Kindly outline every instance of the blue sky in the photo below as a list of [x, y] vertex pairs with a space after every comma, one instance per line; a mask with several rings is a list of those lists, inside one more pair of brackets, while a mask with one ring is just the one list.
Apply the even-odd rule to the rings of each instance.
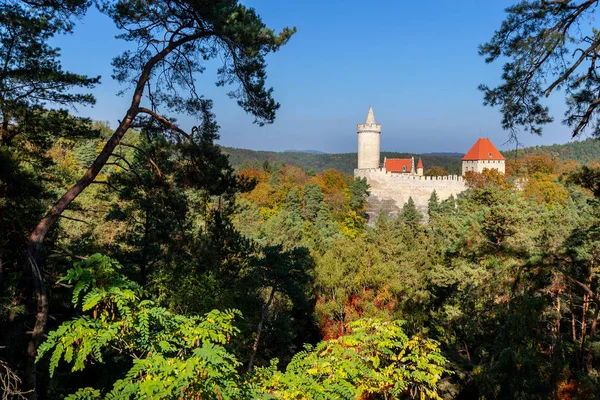
[[[352, 0], [244, 0], [245, 4], [256, 9], [268, 26], [277, 29], [287, 26], [296, 26], [298, 32], [282, 50], [268, 57], [268, 83], [275, 88], [275, 97], [281, 104], [275, 124], [259, 128], [226, 94], [227, 89], [216, 87], [214, 72], [198, 75], [198, 86], [207, 97], [215, 101], [214, 111], [221, 128], [221, 145], [258, 150], [314, 149], [329, 152], [356, 152], [356, 124], [364, 121], [369, 106], [373, 106], [377, 122], [382, 124], [382, 150], [420, 153], [429, 152], [466, 152], [478, 137], [489, 137], [501, 150], [509, 135], [500, 128], [500, 115], [498, 110], [482, 106], [482, 93], [476, 89], [481, 82], [490, 85], [500, 82], [501, 64], [487, 65], [477, 53], [478, 45], [488, 40], [504, 18], [504, 9], [517, 1], [436, 0], [427, 2], [380, 0], [368, 2]], [[117, 96], [120, 86], [111, 79], [111, 59], [127, 48], [127, 44], [113, 38], [118, 33], [111, 20], [92, 9], [76, 28], [74, 35], [54, 39], [54, 44], [61, 47], [64, 67], [75, 72], [102, 76], [102, 84], [93, 90], [98, 102], [94, 107], [77, 108], [77, 113], [115, 125], [125, 112], [130, 98]], [[560, 123], [564, 109], [564, 99], [558, 95], [548, 100], [556, 122], [546, 128], [542, 138], [522, 133], [520, 140], [526, 145], [564, 143], [570, 139], [569, 129]], [[180, 118], [180, 124], [187, 129], [194, 125], [194, 119]]]

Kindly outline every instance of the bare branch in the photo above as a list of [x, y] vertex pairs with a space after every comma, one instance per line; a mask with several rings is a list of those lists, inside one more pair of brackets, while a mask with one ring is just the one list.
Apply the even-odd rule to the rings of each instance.
[[158, 114], [151, 110], [146, 108], [141, 107], [137, 110], [141, 113], [144, 113], [149, 115], [159, 122], [167, 126], [174, 131], [186, 137], [190, 141], [192, 141], [192, 136], [187, 133], [166, 118]]
[[140, 148], [134, 145], [126, 143], [120, 142], [119, 145], [132, 148], [144, 154], [157, 173], [162, 179], [163, 175], [161, 171], [158, 166], [153, 159], [147, 152]]

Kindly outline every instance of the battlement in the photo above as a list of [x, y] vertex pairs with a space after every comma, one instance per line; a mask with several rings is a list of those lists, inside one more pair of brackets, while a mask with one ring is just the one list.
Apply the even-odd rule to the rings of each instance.
[[366, 124], [357, 124], [357, 132], [359, 133], [368, 132], [381, 133], [382, 127], [381, 129], [381, 124], [368, 124], [364, 123]]
[[464, 185], [464, 177], [456, 175], [438, 176], [424, 176], [409, 174], [387, 172], [384, 168], [371, 168], [369, 169], [355, 169], [354, 174], [355, 178], [378, 179], [391, 182], [402, 181], [411, 181], [438, 182], [442, 183], [445, 182], [451, 184], [455, 182]]
[[[368, 211], [369, 219], [372, 224], [381, 211], [391, 216], [397, 215], [407, 201], [412, 198], [416, 206], [422, 213], [427, 214], [428, 201], [434, 191], [438, 199], [443, 201], [451, 196], [457, 196], [467, 188], [462, 176], [455, 175], [441, 176], [422, 176], [423, 167], [421, 160], [418, 167], [421, 174], [410, 174], [390, 172], [380, 166], [380, 141], [381, 125], [376, 123], [372, 108], [370, 108], [365, 123], [357, 125], [358, 139], [358, 168], [354, 170], [354, 178], [365, 178], [369, 186]], [[414, 159], [412, 159], [410, 169], [414, 172]]]

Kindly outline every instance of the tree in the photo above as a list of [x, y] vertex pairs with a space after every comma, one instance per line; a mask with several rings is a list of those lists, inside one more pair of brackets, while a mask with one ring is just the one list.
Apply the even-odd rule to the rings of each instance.
[[506, 180], [506, 176], [502, 173], [495, 169], [489, 169], [485, 168], [481, 173], [469, 171], [465, 173], [465, 182], [467, 187], [474, 188], [483, 188], [487, 186], [509, 187], [510, 185]]
[[[118, 272], [119, 264], [105, 256], [96, 253], [84, 261], [75, 264], [60, 281], [73, 284], [72, 304], [88, 314], [64, 323], [56, 330], [50, 333], [47, 340], [40, 348], [38, 360], [51, 351], [50, 372], [52, 377], [61, 359], [72, 365], [71, 372], [82, 370], [92, 362], [102, 363], [113, 350], [129, 359], [130, 371], [114, 383], [108, 397], [124, 398], [139, 397], [167, 398], [175, 392], [185, 397], [194, 395], [211, 398], [218, 398], [217, 393], [230, 398], [239, 396], [241, 390], [236, 369], [241, 364], [224, 347], [231, 338], [240, 331], [231, 323], [240, 313], [233, 310], [221, 312], [215, 310], [202, 317], [174, 314], [145, 298], [143, 289]], [[93, 388], [83, 388], [75, 394], [74, 398], [100, 398], [100, 391]]]
[[[282, 296], [292, 303], [294, 308], [307, 310], [309, 316], [311, 308], [308, 294], [311, 290], [313, 262], [306, 248], [298, 248], [285, 252], [281, 246], [265, 247], [262, 251], [264, 256], [259, 259], [248, 279], [253, 282], [249, 286], [265, 292], [266, 300], [262, 305], [255, 338], [253, 343], [248, 365], [248, 371], [253, 368], [265, 325], [275, 299]], [[286, 338], [280, 337], [276, 340], [282, 341]]]
[[[202, 316], [187, 316], [171, 312], [148, 298], [146, 291], [119, 273], [120, 265], [106, 256], [95, 254], [76, 264], [58, 281], [73, 284], [72, 305], [81, 310], [82, 315], [63, 323], [48, 335], [48, 339], [40, 348], [38, 360], [51, 353], [49, 375], [54, 375], [61, 362], [69, 364], [73, 373], [104, 364], [112, 356], [126, 369], [117, 379], [95, 387], [85, 387], [68, 397], [73, 399], [130, 398], [168, 399], [175, 397], [216, 399], [229, 398], [249, 399], [278, 397], [289, 398], [320, 393], [320, 398], [357, 398], [362, 394], [375, 393], [387, 396], [404, 396], [439, 399], [438, 387], [442, 374], [450, 372], [444, 367], [447, 361], [441, 353], [438, 343], [421, 335], [409, 336], [401, 329], [402, 321], [385, 322], [374, 319], [357, 320], [351, 324], [348, 336], [319, 343], [314, 349], [309, 344], [293, 358], [285, 372], [279, 372], [276, 367], [278, 360], [272, 360], [269, 367], [258, 368], [243, 377], [238, 372], [239, 362], [228, 346], [230, 340], [240, 332], [233, 323], [240, 313], [234, 310], [212, 311]], [[289, 263], [285, 261], [288, 278], [296, 273]], [[283, 290], [287, 284], [278, 287]]]
[[600, 136], [600, 128], [598, 116], [600, 82], [597, 78], [597, 60], [600, 54], [600, 32], [592, 24], [600, 2], [593, 0], [525, 0], [507, 9], [507, 16], [489, 42], [480, 46], [479, 52], [489, 63], [505, 57], [509, 59], [504, 66], [502, 75], [503, 83], [493, 89], [481, 84], [480, 89], [485, 93], [484, 104], [499, 107], [503, 115], [502, 126], [511, 131], [511, 137], [516, 140], [516, 130], [520, 127], [532, 133], [541, 134], [543, 125], [552, 121], [548, 107], [542, 104], [541, 98], [548, 97], [556, 90], [564, 89], [568, 108], [563, 122], [572, 128], [572, 138], [576, 137], [589, 127], [595, 136]]
[[403, 221], [412, 229], [417, 228], [422, 221], [423, 216], [417, 208], [411, 196], [409, 199], [401, 211], [400, 215]]
[[425, 176], [445, 176], [449, 175], [449, 172], [445, 169], [441, 167], [437, 166], [432, 166], [431, 168], [427, 169], [424, 173]]
[[349, 184], [350, 197], [349, 204], [350, 208], [355, 211], [362, 211], [366, 204], [367, 197], [370, 195], [369, 188], [366, 178], [357, 178]]
[[[60, 107], [95, 104], [94, 96], [82, 92], [95, 86], [100, 81], [100, 77], [89, 77], [63, 70], [59, 60], [60, 50], [48, 44], [55, 35], [72, 33], [74, 22], [84, 14], [91, 3], [83, 0], [64, 0], [32, 1], [8, 0], [0, 3], [0, 115], [0, 148], [3, 167], [0, 174], [0, 293], [4, 285], [4, 268], [21, 262], [17, 260], [25, 249], [21, 239], [26, 231], [31, 231], [35, 225], [31, 218], [40, 219], [49, 196], [48, 184], [44, 185], [42, 175], [48, 174], [51, 163], [47, 153], [59, 137], [82, 137], [93, 132], [90, 121], [72, 116]], [[40, 281], [41, 273], [37, 270], [32, 283], [38, 296], [40, 316], [45, 315], [46, 292]], [[26, 381], [27, 385], [34, 386], [34, 364], [36, 339], [30, 345], [30, 359]], [[23, 196], [31, 192], [37, 192], [37, 196], [31, 199], [32, 208], [23, 213]], [[22, 302], [21, 293], [17, 293], [15, 303]], [[19, 287], [19, 292], [32, 291]]]
[[434, 190], [431, 195], [428, 201], [428, 215], [431, 216], [434, 214], [438, 213], [440, 209], [440, 203], [437, 194], [438, 193]]
[[285, 372], [278, 371], [275, 364], [258, 372], [262, 376], [266, 392], [280, 398], [354, 399], [362, 398], [413, 398], [441, 400], [437, 387], [442, 375], [449, 372], [445, 367], [446, 359], [441, 355], [437, 342], [416, 336], [409, 338], [401, 327], [402, 321], [385, 322], [375, 319], [365, 319], [353, 322], [350, 326], [351, 333], [339, 338], [321, 342], [315, 347], [308, 346], [293, 358]]
[[[279, 106], [272, 98], [272, 90], [265, 87], [266, 71], [265, 55], [277, 50], [289, 40], [294, 31], [286, 28], [278, 34], [266, 27], [254, 10], [230, 0], [201, 3], [185, 0], [168, 0], [146, 3], [130, 0], [104, 4], [102, 10], [109, 15], [123, 32], [119, 37], [135, 44], [135, 50], [127, 51], [113, 60], [114, 76], [119, 82], [129, 84], [133, 87], [131, 103], [118, 126], [90, 167], [77, 182], [63, 194], [32, 232], [28, 247], [28, 258], [25, 269], [34, 278], [38, 307], [35, 325], [32, 332], [31, 356], [35, 355], [36, 348], [43, 336], [48, 314], [48, 302], [44, 280], [40, 272], [44, 240], [48, 232], [71, 202], [94, 181], [128, 131], [131, 127], [147, 125], [151, 120], [168, 128], [169, 140], [194, 143], [198, 140], [198, 129], [186, 132], [177, 126], [172, 119], [160, 114], [159, 110], [175, 113], [186, 113], [200, 118], [201, 126], [214, 125], [210, 101], [201, 97], [196, 89], [195, 76], [205, 70], [205, 61], [218, 57], [224, 64], [218, 71], [218, 86], [237, 84], [237, 88], [229, 93], [245, 111], [253, 115], [257, 124], [271, 123]], [[149, 108], [142, 106], [142, 99], [148, 104]]]
[[587, 166], [583, 166], [579, 172], [571, 175], [570, 180], [579, 185], [590, 190], [597, 199], [600, 199], [600, 167], [592, 168]]
[[306, 219], [312, 222], [316, 219], [319, 210], [321, 206], [321, 202], [323, 201], [323, 195], [321, 189], [319, 185], [313, 182], [311, 182], [304, 186], [303, 192], [304, 208], [304, 215]]
[[1, 129], [0, 144], [9, 146], [17, 135], [33, 130], [48, 117], [44, 112], [54, 116], [56, 112], [45, 110], [47, 102], [54, 106], [71, 106], [77, 104], [92, 104], [96, 101], [91, 95], [74, 93], [73, 89], [90, 88], [99, 83], [99, 77], [91, 78], [73, 73], [63, 71], [59, 59], [59, 49], [50, 46], [48, 42], [53, 36], [72, 32], [75, 20], [83, 15], [89, 6], [89, 2], [81, 0], [53, 0], [41, 2], [14, 0], [3, 1], [0, 7], [0, 64], [4, 67], [0, 71], [0, 123]]

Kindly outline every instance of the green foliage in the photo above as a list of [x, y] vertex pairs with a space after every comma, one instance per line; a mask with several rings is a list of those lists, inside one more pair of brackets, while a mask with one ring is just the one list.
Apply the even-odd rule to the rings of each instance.
[[[306, 170], [312, 170], [319, 172], [329, 169], [334, 169], [351, 174], [356, 167], [357, 153], [331, 154], [317, 154], [297, 152], [279, 152], [257, 151], [236, 148], [222, 147], [223, 153], [228, 155], [231, 164], [238, 169], [244, 169], [250, 167], [261, 168], [264, 163], [280, 163], [297, 166]], [[540, 155], [545, 154], [557, 157], [561, 160], [575, 160], [582, 164], [600, 161], [600, 141], [588, 137], [588, 139], [561, 144], [535, 146], [520, 148], [516, 152], [512, 150], [501, 152], [507, 159], [529, 155]], [[443, 155], [417, 154], [382, 152], [382, 157], [394, 158], [421, 157], [426, 167], [425, 175], [444, 175], [461, 173], [461, 159], [464, 154]]]
[[[222, 152], [228, 156], [232, 166], [242, 169], [250, 167], [255, 168], [261, 167], [266, 163], [270, 164], [281, 163], [296, 166], [308, 171], [322, 172], [328, 169], [334, 169], [346, 173], [351, 174], [356, 167], [357, 157], [357, 153], [323, 154], [300, 152], [281, 152], [259, 151], [226, 147], [222, 147]], [[406, 153], [390, 152], [382, 152], [380, 157], [399, 158], [421, 157], [425, 166], [429, 167], [435, 165], [441, 166], [446, 170], [456, 174], [460, 173], [460, 170], [462, 154], [443, 155], [437, 154], [423, 154], [419, 155]]]
[[446, 360], [441, 354], [437, 343], [421, 337], [410, 338], [402, 331], [400, 322], [384, 322], [376, 320], [360, 320], [350, 325], [351, 334], [339, 339], [322, 342], [313, 349], [309, 346], [294, 357], [284, 373], [276, 370], [276, 360], [269, 367], [259, 368], [253, 376], [242, 377], [238, 374], [239, 362], [225, 347], [239, 330], [231, 324], [239, 312], [214, 310], [201, 317], [174, 314], [146, 299], [115, 295], [137, 286], [117, 272], [121, 267], [108, 257], [96, 254], [88, 260], [78, 263], [60, 280], [74, 283], [75, 303], [81, 294], [84, 299], [83, 311], [89, 309], [84, 301], [91, 294], [98, 298], [93, 304], [103, 304], [109, 309], [119, 311], [112, 315], [85, 315], [60, 325], [39, 348], [38, 360], [50, 353], [50, 375], [55, 374], [61, 360], [72, 365], [71, 371], [81, 371], [93, 363], [103, 363], [105, 358], [115, 351], [131, 359], [131, 368], [103, 395], [99, 389], [83, 388], [66, 398], [73, 399], [145, 398], [160, 399], [177, 397], [194, 398], [254, 398], [266, 396], [276, 398], [354, 398], [364, 393], [398, 396], [409, 393], [414, 397], [439, 399], [437, 387], [442, 374], [449, 372], [445, 368]]
[[306, 185], [303, 190], [304, 206], [304, 211], [306, 218], [310, 221], [314, 221], [317, 217], [318, 212], [321, 207], [321, 203], [324, 198], [319, 185], [313, 182]]
[[[58, 329], [50, 333], [47, 340], [39, 349], [38, 360], [50, 352], [50, 376], [54, 374], [61, 360], [72, 365], [71, 371], [83, 370], [90, 362], [103, 362], [105, 354], [115, 350], [132, 358], [133, 364], [125, 376], [116, 382], [105, 398], [167, 398], [174, 394], [195, 393], [201, 397], [218, 393], [225, 397], [233, 397], [239, 390], [235, 383], [239, 363], [223, 346], [227, 344], [232, 336], [240, 332], [232, 324], [233, 319], [240, 314], [236, 311], [213, 311], [202, 317], [174, 314], [150, 300], [143, 300], [138, 286], [118, 273], [119, 265], [105, 256], [95, 255], [88, 260], [76, 264], [62, 280], [74, 283], [74, 300], [83, 295], [82, 312], [94, 308], [93, 316], [83, 316], [62, 324]], [[93, 398], [99, 393], [91, 389], [79, 390], [73, 398]], [[103, 312], [96, 313], [96, 308], [101, 304]], [[135, 296], [132, 287], [138, 292]]]
[[416, 229], [422, 221], [423, 217], [420, 211], [419, 212], [411, 196], [408, 201], [404, 206], [400, 214], [400, 216], [405, 223], [412, 229]]
[[[165, 111], [183, 113], [194, 116], [204, 113], [212, 103], [197, 94], [195, 76], [205, 71], [207, 61], [217, 59], [223, 62], [217, 72], [217, 86], [236, 85], [228, 94], [247, 112], [253, 116], [258, 124], [272, 123], [279, 105], [272, 97], [273, 89], [266, 86], [266, 70], [265, 55], [276, 51], [290, 39], [296, 29], [285, 28], [278, 34], [264, 24], [254, 9], [245, 6], [236, 1], [223, 0], [207, 3], [191, 1], [178, 1], [170, 0], [145, 4], [135, 1], [123, 0], [103, 3], [101, 8], [124, 32], [117, 37], [136, 44], [137, 51], [126, 51], [113, 60], [114, 76], [119, 82], [136, 85], [139, 75], [145, 66], [162, 71], [159, 79], [152, 78], [149, 84], [152, 88], [149, 98], [154, 109], [158, 107]], [[165, 40], [164, 33], [168, 32], [169, 40]]]
[[0, 85], [2, 89], [0, 101], [0, 112], [5, 129], [10, 125], [10, 132], [4, 132], [1, 144], [7, 144], [24, 128], [13, 126], [16, 122], [27, 125], [32, 122], [30, 118], [44, 108], [47, 101], [56, 105], [93, 104], [95, 99], [90, 95], [73, 93], [72, 88], [90, 88], [99, 82], [99, 78], [89, 78], [85, 76], [63, 71], [59, 59], [59, 49], [51, 47], [48, 42], [55, 34], [70, 33], [76, 19], [84, 14], [90, 3], [80, 0], [50, 1], [39, 4], [32, 4], [17, 0], [9, 0], [0, 4], [0, 52], [3, 68], [0, 74]]
[[369, 194], [369, 187], [366, 178], [357, 178], [349, 185], [350, 195], [349, 205], [352, 210], [362, 210], [366, 205], [366, 199]]
[[437, 195], [437, 192], [434, 190], [431, 195], [428, 201], [428, 213], [430, 217], [432, 214], [436, 214], [440, 209], [440, 204], [439, 199]]
[[513, 159], [517, 157], [547, 155], [551, 157], [556, 157], [562, 161], [569, 160], [574, 160], [583, 165], [593, 162], [598, 162], [600, 157], [600, 140], [592, 138], [588, 138], [580, 141], [573, 141], [563, 144], [559, 144], [535, 146], [523, 148], [519, 148], [518, 150], [504, 151], [501, 153], [508, 159]]
[[[598, 136], [597, 113], [597, 100], [598, 83], [594, 73], [596, 60], [595, 43], [600, 39], [600, 33], [589, 21], [597, 11], [598, 3], [586, 1], [542, 1], [524, 0], [506, 9], [507, 16], [489, 42], [480, 46], [480, 54], [486, 56], [486, 63], [505, 57], [509, 60], [504, 64], [502, 77], [503, 83], [492, 89], [482, 84], [480, 88], [485, 92], [485, 104], [499, 106], [503, 115], [502, 125], [506, 129], [511, 129], [514, 135], [519, 127], [537, 134], [541, 134], [542, 126], [552, 121], [548, 108], [539, 100], [560, 89], [564, 90], [568, 107], [564, 122], [573, 128], [573, 138], [589, 126], [594, 134]], [[574, 53], [572, 43], [586, 43]]]
[[[252, 152], [215, 146], [219, 131], [209, 101], [198, 94], [193, 77], [215, 60], [223, 61], [217, 84], [235, 86], [231, 96], [261, 124], [272, 122], [278, 106], [266, 84], [266, 56], [288, 42], [294, 30], [271, 31], [254, 11], [234, 1], [199, 2], [187, 1], [142, 2], [127, 0], [103, 3], [102, 10], [111, 16], [133, 48], [113, 61], [117, 80], [134, 85], [143, 65], [172, 40], [187, 41], [156, 64], [147, 85], [149, 109], [193, 115], [199, 123], [189, 134], [180, 130], [170, 114], [163, 119], [139, 114], [125, 139], [120, 141], [96, 180], [70, 206], [46, 241], [47, 262], [41, 270], [46, 280], [59, 278], [59, 285], [48, 287], [51, 331], [37, 354], [40, 398], [124, 398], [572, 398], [597, 398], [600, 342], [597, 335], [600, 277], [598, 177], [598, 141], [589, 140], [561, 145], [532, 147], [511, 152], [506, 175], [480, 174], [462, 195], [443, 200], [432, 194], [426, 224], [411, 198], [397, 218], [380, 217], [374, 227], [365, 224], [367, 181], [351, 177], [357, 155]], [[97, 79], [62, 71], [58, 51], [47, 44], [54, 35], [67, 33], [91, 3], [80, 1], [29, 3], [13, 0], [0, 5], [0, 55], [8, 67], [0, 75], [3, 137], [0, 152], [0, 302], [0, 338], [7, 347], [0, 346], [0, 368], [23, 377], [23, 332], [30, 330], [29, 281], [19, 273], [28, 235], [56, 198], [95, 160], [112, 131], [107, 125], [76, 118], [56, 107], [93, 103], [93, 98], [81, 91], [96, 85]], [[486, 102], [503, 107], [505, 128], [524, 126], [535, 132], [551, 118], [540, 100], [549, 77], [568, 67], [529, 69], [531, 60], [550, 53], [549, 62], [568, 60], [563, 33], [554, 36], [544, 29], [580, 8], [572, 26], [598, 5], [593, 2], [523, 2], [509, 10], [509, 20], [483, 51], [492, 59], [504, 55], [508, 60], [504, 84], [486, 91]], [[585, 124], [587, 106], [594, 104], [595, 82], [576, 71], [563, 82], [570, 104], [566, 123]], [[422, 157], [429, 174], [459, 173], [460, 154], [430, 154]], [[598, 39], [594, 29], [579, 44]], [[523, 76], [531, 76], [530, 87], [523, 87]], [[595, 107], [588, 125], [594, 128]], [[59, 287], [71, 285], [72, 295]], [[593, 62], [593, 53], [581, 63]], [[388, 157], [412, 156], [384, 153]]]
[[350, 324], [351, 333], [342, 337], [322, 342], [315, 347], [308, 346], [294, 357], [284, 372], [277, 371], [275, 363], [257, 372], [258, 377], [263, 380], [261, 389], [277, 398], [292, 399], [351, 399], [375, 396], [386, 398], [400, 398], [406, 396], [433, 399], [441, 399], [436, 389], [442, 374], [449, 372], [445, 368], [446, 360], [441, 354], [437, 343], [430, 340], [417, 337], [409, 338], [402, 329], [400, 322], [384, 322], [373, 319], [364, 319]]

